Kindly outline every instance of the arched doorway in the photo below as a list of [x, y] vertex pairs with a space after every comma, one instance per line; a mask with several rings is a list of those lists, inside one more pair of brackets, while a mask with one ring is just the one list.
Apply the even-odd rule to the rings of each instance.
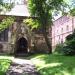
[[28, 51], [28, 41], [23, 37], [21, 37], [17, 42], [17, 46], [16, 53], [27, 53]]

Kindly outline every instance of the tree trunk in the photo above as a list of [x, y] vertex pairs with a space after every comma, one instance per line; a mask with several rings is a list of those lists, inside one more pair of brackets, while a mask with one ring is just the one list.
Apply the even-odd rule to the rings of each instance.
[[49, 50], [50, 55], [52, 52], [51, 40], [52, 39], [49, 39], [47, 35], [48, 35], [46, 31], [46, 27], [43, 26], [42, 29], [43, 32], [42, 32], [45, 39], [45, 41]]

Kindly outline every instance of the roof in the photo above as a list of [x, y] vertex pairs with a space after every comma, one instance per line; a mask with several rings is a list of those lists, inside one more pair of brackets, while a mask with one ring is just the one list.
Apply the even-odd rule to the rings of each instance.
[[30, 14], [29, 13], [26, 5], [15, 5], [14, 8], [13, 7], [11, 11], [6, 13], [6, 15], [10, 15], [21, 16], [30, 16]]
[[15, 5], [14, 8], [11, 9], [11, 11], [6, 12], [0, 15], [7, 15], [20, 16], [30, 16], [29, 11], [28, 13], [27, 5]]

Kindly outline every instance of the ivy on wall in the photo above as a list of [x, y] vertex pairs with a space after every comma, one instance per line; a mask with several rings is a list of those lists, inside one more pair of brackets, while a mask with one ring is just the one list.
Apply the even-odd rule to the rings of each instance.
[[1, 23], [0, 21], [0, 32], [4, 30], [14, 23], [15, 18], [13, 17], [7, 17], [3, 19]]
[[32, 19], [24, 19], [23, 24], [24, 22], [27, 26], [31, 28], [31, 30], [36, 29], [39, 27], [39, 24], [37, 20], [35, 19], [36, 20]]

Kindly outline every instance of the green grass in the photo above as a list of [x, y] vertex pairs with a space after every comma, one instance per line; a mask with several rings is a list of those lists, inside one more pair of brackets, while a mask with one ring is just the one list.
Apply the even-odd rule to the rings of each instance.
[[36, 65], [37, 69], [41, 74], [42, 75], [75, 75], [75, 56], [65, 56], [57, 55], [53, 55], [41, 54], [43, 55], [39, 54], [41, 55], [36, 55], [31, 57], [32, 62]]
[[9, 67], [11, 62], [11, 58], [13, 57], [4, 56], [0, 56], [0, 75], [5, 75], [5, 74]]

